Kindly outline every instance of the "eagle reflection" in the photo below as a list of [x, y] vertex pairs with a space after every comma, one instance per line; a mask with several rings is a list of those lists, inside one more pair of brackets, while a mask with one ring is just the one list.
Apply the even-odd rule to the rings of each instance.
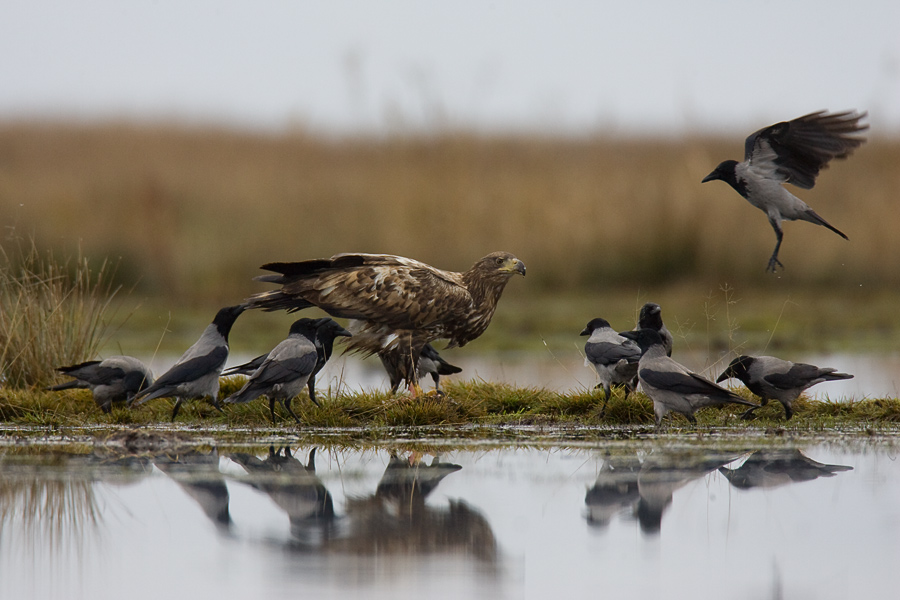
[[436, 455], [430, 464], [426, 463], [417, 452], [405, 458], [393, 453], [374, 494], [348, 500], [346, 509], [350, 524], [349, 535], [334, 547], [338, 550], [365, 555], [391, 554], [416, 555], [422, 553], [459, 553], [490, 562], [496, 558], [497, 546], [493, 532], [485, 517], [462, 500], [449, 500], [447, 506], [433, 506], [426, 503], [428, 497], [445, 477], [460, 470], [461, 466], [443, 461]]
[[314, 448], [310, 453], [306, 465], [292, 456], [289, 449], [271, 447], [265, 459], [247, 454], [232, 454], [230, 458], [245, 469], [248, 475], [240, 481], [268, 494], [279, 508], [289, 515], [292, 541], [287, 545], [291, 550], [303, 552], [313, 550], [321, 554], [367, 556], [457, 553], [475, 557], [481, 561], [494, 562], [497, 554], [497, 545], [492, 529], [483, 515], [463, 501], [450, 499], [446, 505], [426, 501], [445, 477], [460, 470], [462, 466], [443, 461], [437, 455], [428, 464], [418, 452], [405, 457], [393, 453], [373, 494], [346, 498], [340, 516], [336, 515], [332, 497], [316, 473]]

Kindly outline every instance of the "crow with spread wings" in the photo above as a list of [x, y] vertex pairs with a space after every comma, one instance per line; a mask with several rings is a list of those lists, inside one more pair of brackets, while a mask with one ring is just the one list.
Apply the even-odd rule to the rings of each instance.
[[766, 213], [777, 238], [777, 243], [768, 263], [767, 271], [774, 273], [777, 267], [783, 267], [778, 257], [783, 235], [781, 223], [785, 221], [802, 220], [825, 227], [847, 240], [845, 234], [833, 226], [785, 188], [782, 184], [789, 183], [803, 189], [812, 189], [821, 169], [826, 168], [831, 159], [844, 159], [865, 142], [865, 138], [855, 135], [869, 128], [859, 122], [867, 115], [850, 111], [837, 113], [819, 111], [786, 122], [782, 122], [760, 129], [746, 138], [744, 161], [727, 160], [720, 163], [702, 182], [721, 180], [726, 182], [751, 204]]

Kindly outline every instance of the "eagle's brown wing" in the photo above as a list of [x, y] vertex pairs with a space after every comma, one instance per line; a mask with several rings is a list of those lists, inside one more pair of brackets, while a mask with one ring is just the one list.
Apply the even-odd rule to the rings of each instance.
[[392, 329], [414, 330], [432, 327], [442, 320], [460, 318], [473, 308], [473, 301], [459, 274], [440, 270], [418, 261], [389, 255], [343, 254], [331, 258], [293, 263], [271, 263], [262, 267], [282, 274], [258, 277], [259, 280], [283, 284], [281, 289], [255, 295], [248, 300], [249, 307], [276, 310], [282, 309], [295, 310], [311, 306], [317, 306], [336, 317], [379, 323]]

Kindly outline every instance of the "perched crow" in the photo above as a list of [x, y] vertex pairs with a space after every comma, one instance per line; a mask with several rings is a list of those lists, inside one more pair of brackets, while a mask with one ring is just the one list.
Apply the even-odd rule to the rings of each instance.
[[731, 392], [692, 372], [666, 355], [665, 347], [661, 338], [657, 332], [650, 329], [642, 329], [635, 332], [625, 332], [621, 335], [635, 340], [643, 352], [639, 362], [638, 375], [643, 390], [651, 399], [653, 403], [657, 426], [661, 425], [662, 419], [670, 410], [683, 414], [692, 423], [696, 423], [694, 413], [697, 409], [709, 406], [734, 403], [755, 407], [760, 405], [749, 402]]
[[845, 158], [864, 142], [865, 138], [853, 135], [869, 127], [858, 122], [867, 115], [853, 111], [834, 113], [819, 111], [785, 122], [781, 122], [761, 129], [746, 138], [744, 162], [725, 160], [701, 181], [724, 180], [751, 204], [766, 213], [778, 239], [766, 270], [775, 273], [777, 265], [783, 268], [778, 256], [783, 235], [781, 221], [802, 220], [826, 227], [847, 240], [846, 235], [828, 223], [804, 202], [790, 193], [782, 184], [789, 183], [804, 189], [811, 189], [820, 170], [826, 167], [833, 158]]
[[112, 356], [101, 361], [90, 361], [70, 366], [60, 367], [56, 370], [74, 378], [72, 381], [49, 387], [48, 390], [54, 391], [77, 388], [90, 389], [94, 400], [103, 412], [110, 413], [113, 403], [129, 403], [137, 393], [150, 386], [153, 382], [152, 372], [139, 360], [129, 356]]
[[[760, 406], [765, 406], [769, 400], [778, 400], [784, 407], [786, 420], [793, 416], [792, 403], [805, 390], [812, 386], [826, 381], [843, 380], [853, 378], [852, 374], [840, 373], [832, 368], [820, 368], [813, 365], [792, 362], [769, 356], [754, 357], [743, 355], [734, 359], [717, 379], [718, 383], [730, 378], [736, 378], [743, 382], [750, 391], [762, 399]], [[752, 418], [755, 407], [744, 413], [744, 418]]]
[[338, 327], [342, 334], [335, 330], [329, 322], [334, 323], [332, 319], [319, 319], [301, 318], [292, 324], [287, 339], [281, 342], [273, 349], [240, 390], [225, 399], [225, 403], [246, 403], [262, 395], [268, 396], [271, 415], [274, 424], [275, 420], [275, 402], [281, 402], [288, 412], [299, 425], [300, 421], [291, 408], [291, 400], [303, 390], [317, 365], [318, 353], [315, 342], [319, 329], [330, 329], [330, 335], [350, 335], [342, 328]]
[[652, 303], [646, 303], [640, 310], [638, 322], [635, 331], [640, 329], [647, 328], [658, 332], [666, 349], [667, 356], [671, 356], [673, 347], [673, 336], [665, 326], [661, 316], [661, 308], [658, 304]]
[[[451, 364], [444, 360], [431, 344], [426, 344], [423, 348], [417, 367], [417, 375], [420, 379], [423, 375], [430, 375], [434, 382], [436, 392], [441, 393], [440, 386], [440, 376], [455, 374], [461, 372], [461, 368]], [[388, 374], [391, 387], [391, 393], [395, 393], [404, 379], [401, 373], [400, 360], [395, 352], [378, 353], [382, 363]]]
[[[315, 378], [332, 355], [335, 338], [339, 336], [351, 337], [351, 334], [331, 318], [325, 317], [316, 320], [316, 336], [314, 341], [317, 352], [317, 360], [316, 365], [307, 382], [307, 387], [310, 398], [315, 405], [319, 406], [315, 391]], [[240, 374], [250, 376], [260, 367], [268, 356], [267, 352], [255, 358], [249, 362], [226, 369], [221, 375], [227, 376]]]
[[604, 318], [596, 318], [591, 320], [581, 332], [581, 336], [590, 336], [585, 345], [585, 364], [593, 366], [599, 377], [605, 395], [603, 400], [608, 401], [611, 391], [611, 386], [622, 384], [626, 385], [626, 397], [634, 388], [633, 380], [636, 376], [641, 355], [641, 349], [633, 340], [624, 337], [616, 332]]
[[176, 402], [171, 416], [174, 421], [184, 400], [195, 398], [207, 398], [217, 409], [221, 410], [218, 400], [219, 378], [228, 356], [229, 349], [228, 336], [235, 321], [245, 308], [241, 304], [220, 309], [213, 321], [204, 331], [197, 342], [189, 348], [171, 368], [157, 379], [155, 383], [135, 396], [133, 403], [139, 405], [149, 400], [164, 397], [176, 397]]

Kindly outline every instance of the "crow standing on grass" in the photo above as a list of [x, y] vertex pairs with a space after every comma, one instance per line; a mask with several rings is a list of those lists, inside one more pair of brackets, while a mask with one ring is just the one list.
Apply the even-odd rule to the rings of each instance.
[[[314, 342], [317, 352], [317, 359], [315, 367], [307, 380], [307, 387], [310, 399], [315, 405], [319, 406], [315, 390], [315, 383], [316, 375], [320, 372], [332, 355], [335, 338], [341, 336], [349, 337], [351, 334], [331, 318], [325, 317], [316, 320], [316, 333]], [[236, 375], [253, 375], [268, 357], [268, 353], [259, 356], [246, 363], [232, 367], [222, 372], [223, 376]]]
[[645, 328], [651, 329], [657, 332], [660, 336], [666, 349], [666, 354], [671, 357], [673, 346], [673, 337], [669, 330], [664, 325], [661, 315], [661, 307], [657, 304], [648, 302], [641, 308], [637, 325], [635, 331]]
[[176, 401], [172, 414], [172, 420], [174, 421], [184, 400], [195, 398], [208, 398], [211, 404], [221, 411], [218, 400], [219, 378], [228, 356], [229, 351], [228, 336], [235, 321], [244, 309], [243, 304], [220, 309], [213, 321], [204, 331], [197, 342], [188, 349], [177, 362], [152, 385], [135, 396], [134, 404], [139, 405], [149, 400], [164, 397], [175, 397]]
[[[299, 425], [300, 421], [291, 408], [291, 400], [302, 391], [317, 366], [318, 354], [315, 342], [318, 329], [333, 329], [329, 322], [334, 323], [332, 319], [317, 319], [303, 318], [294, 322], [291, 326], [288, 338], [281, 342], [270, 352], [262, 363], [240, 390], [225, 399], [225, 403], [245, 403], [265, 394], [269, 399], [270, 412], [274, 424], [275, 420], [275, 402], [280, 402]], [[335, 335], [351, 335], [340, 327]]]
[[[430, 343], [423, 347], [417, 366], [417, 374], [419, 378], [429, 374], [434, 382], [436, 392], [442, 394], [440, 387], [440, 376], [460, 373], [463, 369], [447, 362]], [[391, 394], [395, 393], [405, 379], [401, 374], [400, 357], [394, 352], [380, 353], [379, 357], [388, 374], [391, 387]]]
[[641, 355], [641, 348], [632, 340], [619, 334], [610, 326], [609, 322], [602, 318], [596, 318], [591, 320], [581, 332], [581, 336], [590, 336], [584, 347], [585, 353], [585, 364], [593, 366], [600, 379], [600, 384], [604, 391], [604, 400], [608, 402], [611, 392], [611, 385], [626, 385], [626, 396], [636, 387], [632, 382], [637, 375], [638, 365]]
[[72, 381], [46, 388], [51, 391], [70, 389], [90, 389], [96, 403], [104, 413], [109, 413], [114, 403], [130, 402], [137, 393], [150, 386], [153, 382], [152, 372], [139, 360], [129, 356], [111, 356], [101, 361], [90, 361], [70, 366], [60, 367], [56, 370], [74, 378]]
[[[765, 406], [769, 400], [778, 400], [784, 407], [786, 421], [793, 416], [792, 404], [803, 391], [819, 383], [830, 381], [852, 379], [854, 375], [838, 372], [832, 368], [821, 368], [810, 364], [796, 363], [769, 356], [753, 357], [744, 355], [733, 359], [716, 381], [722, 382], [730, 378], [736, 378], [743, 382], [750, 391], [762, 399], [760, 406]], [[744, 413], [743, 418], [750, 419], [757, 408], [752, 408]]]
[[695, 424], [694, 412], [699, 408], [730, 403], [735, 403], [755, 407], [760, 406], [747, 401], [728, 390], [690, 371], [685, 367], [667, 356], [663, 342], [658, 333], [650, 329], [642, 329], [635, 332], [623, 332], [623, 336], [635, 340], [643, 352], [639, 362], [638, 375], [643, 391], [652, 399], [657, 427], [661, 425], [663, 418], [670, 410], [682, 414]]
[[826, 168], [831, 159], [847, 158], [866, 138], [853, 135], [869, 128], [859, 123], [867, 114], [853, 111], [834, 113], [819, 111], [785, 122], [777, 123], [759, 130], [746, 138], [744, 161], [726, 160], [701, 181], [724, 180], [751, 204], [766, 213], [778, 239], [766, 270], [774, 273], [779, 266], [784, 268], [778, 257], [783, 235], [781, 221], [802, 220], [826, 227], [847, 240], [846, 235], [828, 223], [805, 203], [782, 186], [786, 182], [803, 189], [811, 189], [820, 170]]

